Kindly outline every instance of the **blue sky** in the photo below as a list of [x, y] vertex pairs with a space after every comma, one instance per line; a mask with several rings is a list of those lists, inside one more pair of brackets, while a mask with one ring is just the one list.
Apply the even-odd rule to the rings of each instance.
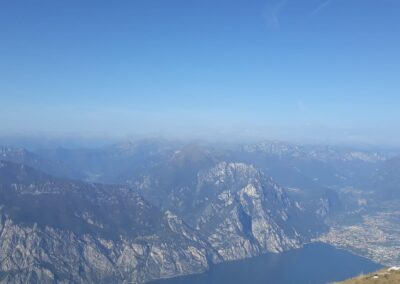
[[6, 0], [0, 2], [0, 65], [1, 133], [113, 136], [134, 135], [153, 135], [203, 137], [268, 138], [400, 145], [400, 79], [400, 0], [287, 0], [273, 1], [161, 0], [97, 1], [83, 0], [34, 1]]

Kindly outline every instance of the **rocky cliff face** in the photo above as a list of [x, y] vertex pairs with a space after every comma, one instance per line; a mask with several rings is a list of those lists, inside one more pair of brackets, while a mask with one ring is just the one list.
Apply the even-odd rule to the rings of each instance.
[[239, 257], [245, 257], [252, 256], [261, 252], [279, 252], [300, 245], [298, 236], [288, 220], [289, 216], [290, 204], [281, 188], [268, 179], [258, 170], [252, 166], [240, 163], [230, 163], [222, 162], [209, 170], [199, 174], [196, 191], [205, 197], [199, 199], [196, 217], [196, 227], [207, 234], [210, 244], [227, 260], [237, 259]]
[[201, 272], [207, 269], [210, 261], [218, 262], [218, 255], [199, 235], [176, 216], [169, 212], [164, 213], [144, 200], [137, 194], [123, 188], [85, 184], [47, 177], [43, 182], [45, 176], [25, 166], [1, 162], [0, 169], [0, 177], [7, 173], [8, 179], [0, 180], [0, 271], [0, 278], [3, 283], [50, 283], [85, 282], [104, 283], [117, 282], [142, 283], [156, 279]]
[[[142, 194], [150, 200], [161, 202], [160, 206], [169, 210], [173, 210], [189, 224], [203, 234], [208, 242], [219, 254], [223, 260], [233, 260], [253, 256], [265, 252], [280, 252], [300, 245], [302, 239], [291, 219], [291, 215], [302, 215], [301, 211], [288, 200], [282, 188], [263, 175], [263, 173], [251, 165], [240, 163], [234, 163], [220, 162], [213, 166], [205, 169], [199, 170], [194, 182], [185, 184], [163, 184], [161, 179], [154, 175], [145, 177], [143, 183], [138, 186]], [[183, 203], [182, 200], [189, 200]]]
[[28, 226], [14, 223], [10, 218], [2, 216], [0, 241], [1, 255], [0, 266], [2, 283], [52, 283], [56, 282], [63, 283], [73, 282], [88, 283], [143, 283], [151, 280], [201, 272], [206, 270], [209, 265], [207, 248], [178, 237], [174, 239], [161, 238], [155, 235], [149, 235], [134, 239], [124, 238], [117, 240], [106, 239], [88, 234], [80, 235], [74, 233], [49, 227], [41, 228], [35, 224]]

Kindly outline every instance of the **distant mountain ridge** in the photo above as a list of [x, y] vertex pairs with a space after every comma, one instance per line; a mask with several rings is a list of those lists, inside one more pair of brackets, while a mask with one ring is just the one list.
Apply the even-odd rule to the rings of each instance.
[[377, 195], [381, 198], [389, 200], [393, 198], [400, 198], [400, 156], [396, 156], [392, 158], [387, 160], [386, 160], [382, 166], [376, 172], [371, 179], [371, 184], [370, 189], [380, 193]]
[[276, 141], [266, 141], [258, 143], [243, 145], [243, 150], [247, 152], [262, 152], [266, 154], [281, 156], [288, 156], [305, 159], [333, 160], [350, 161], [359, 160], [361, 161], [374, 163], [375, 162], [383, 161], [387, 158], [385, 156], [375, 151], [356, 150], [354, 149], [343, 147], [339, 147], [316, 145], [302, 145], [291, 143]]

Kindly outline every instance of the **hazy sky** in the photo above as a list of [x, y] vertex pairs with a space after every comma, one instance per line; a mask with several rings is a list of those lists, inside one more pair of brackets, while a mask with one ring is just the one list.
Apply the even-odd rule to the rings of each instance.
[[1, 0], [0, 5], [0, 133], [82, 134], [91, 135], [161, 134], [176, 136], [239, 137], [400, 144], [400, 0], [283, 0], [279, 1], [221, 0], [92, 0]]

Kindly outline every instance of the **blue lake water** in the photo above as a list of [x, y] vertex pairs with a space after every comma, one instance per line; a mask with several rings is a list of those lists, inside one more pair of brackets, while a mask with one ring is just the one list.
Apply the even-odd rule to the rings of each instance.
[[328, 283], [343, 280], [360, 274], [374, 271], [382, 268], [382, 266], [362, 257], [357, 256], [344, 250], [337, 249], [331, 246], [320, 243], [315, 243], [307, 245], [300, 249], [293, 250], [279, 254], [266, 254], [261, 256], [243, 260], [219, 264], [214, 266], [208, 271], [202, 274], [157, 281], [151, 283], [158, 284], [265, 284], [269, 283], [274, 284], [313, 284]]

